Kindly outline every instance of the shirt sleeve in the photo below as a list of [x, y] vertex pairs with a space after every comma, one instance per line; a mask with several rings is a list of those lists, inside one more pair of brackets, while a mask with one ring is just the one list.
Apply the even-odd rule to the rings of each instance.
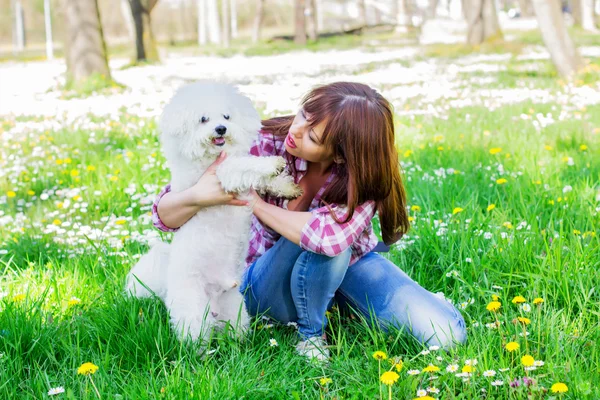
[[[375, 202], [368, 201], [357, 206], [351, 219], [347, 222], [343, 223], [339, 223], [335, 221], [327, 207], [321, 207], [312, 211], [313, 217], [306, 223], [301, 232], [300, 247], [306, 250], [331, 257], [337, 256], [353, 244], [362, 233], [370, 226], [375, 210]], [[347, 213], [347, 207], [331, 206], [339, 220], [344, 220]]]
[[278, 155], [278, 145], [280, 145], [275, 139], [272, 134], [265, 131], [261, 130], [258, 134], [252, 145], [249, 154], [255, 156], [269, 156]]
[[171, 191], [171, 186], [169, 183], [158, 195], [154, 201], [152, 208], [152, 221], [154, 226], [161, 231], [166, 232], [175, 232], [179, 230], [179, 228], [172, 228], [168, 227], [163, 223], [158, 214], [158, 205], [163, 196]]

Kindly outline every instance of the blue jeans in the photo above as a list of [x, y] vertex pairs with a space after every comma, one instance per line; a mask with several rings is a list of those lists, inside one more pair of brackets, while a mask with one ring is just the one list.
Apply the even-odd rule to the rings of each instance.
[[370, 322], [373, 318], [384, 330], [391, 326], [408, 331], [420, 342], [447, 348], [466, 340], [465, 322], [460, 312], [441, 295], [436, 295], [422, 288], [399, 268], [381, 255], [371, 252], [349, 267], [350, 248], [333, 258], [303, 250], [297, 245], [282, 237], [278, 242], [246, 270], [240, 290], [244, 295], [248, 312], [254, 316], [264, 314], [281, 323], [297, 322], [299, 335], [304, 338], [322, 335], [327, 323], [326, 312], [334, 300], [343, 305], [348, 305], [360, 313]]

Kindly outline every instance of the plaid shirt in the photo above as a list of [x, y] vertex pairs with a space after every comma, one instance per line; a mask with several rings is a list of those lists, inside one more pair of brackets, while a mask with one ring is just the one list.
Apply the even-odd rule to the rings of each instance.
[[[350, 247], [352, 252], [350, 262], [351, 266], [377, 245], [378, 240], [373, 231], [371, 221], [375, 212], [375, 202], [370, 201], [357, 205], [351, 219], [345, 223], [337, 223], [321, 200], [323, 193], [336, 176], [334, 167], [328, 179], [315, 196], [308, 209], [313, 215], [303, 228], [301, 234], [300, 247], [308, 251], [333, 257]], [[295, 175], [288, 165], [285, 170], [294, 175], [294, 179], [297, 184], [307, 172], [307, 164], [305, 160], [293, 157], [284, 151], [284, 138], [278, 138], [261, 132], [250, 150], [250, 154], [256, 156], [271, 156], [278, 155], [283, 156], [295, 164]], [[252, 215], [250, 242], [246, 262], [248, 267], [277, 242], [281, 235], [262, 224], [256, 217]], [[153, 223], [160, 231], [173, 232], [178, 230], [164, 226], [158, 215], [157, 207], [161, 198], [171, 190], [168, 184], [156, 198], [152, 208]], [[289, 200], [266, 195], [262, 198], [270, 204], [287, 209]], [[331, 208], [340, 220], [346, 215], [347, 207], [330, 203]]]

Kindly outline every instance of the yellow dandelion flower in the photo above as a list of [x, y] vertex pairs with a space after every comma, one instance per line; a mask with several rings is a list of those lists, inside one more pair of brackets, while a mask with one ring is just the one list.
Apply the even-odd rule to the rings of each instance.
[[399, 376], [396, 372], [392, 371], [388, 371], [384, 373], [380, 376], [380, 381], [386, 385], [390, 386], [394, 384], [399, 378]]
[[419, 397], [412, 399], [415, 400], [436, 400], [436, 399], [432, 397], [427, 395], [428, 396]]
[[327, 377], [322, 377], [324, 378], [320, 378], [319, 382], [321, 386], [325, 386], [329, 384], [330, 383], [332, 383], [332, 379]]
[[512, 299], [512, 303], [515, 304], [525, 303], [526, 301], [526, 299], [522, 296], [518, 295], [520, 296], [516, 296]]
[[15, 302], [22, 302], [26, 298], [25, 294], [20, 293], [15, 295], [14, 295], [12, 299], [14, 303]]
[[424, 371], [422, 372], [436, 372], [440, 371], [440, 368], [434, 365], [430, 364], [422, 370]]
[[464, 209], [459, 207], [455, 207], [457, 208], [454, 208], [452, 214], [453, 212], [453, 215], [457, 214], [463, 211], [464, 211]]
[[88, 375], [93, 374], [97, 371], [99, 367], [94, 364], [90, 362], [87, 362], [83, 364], [78, 368], [77, 373], [81, 375]]
[[524, 317], [518, 317], [518, 321], [524, 324], [525, 325], [529, 325], [531, 322], [532, 321], [528, 318]]
[[520, 345], [516, 342], [510, 342], [505, 345], [505, 349], [510, 352], [512, 352], [518, 349], [519, 349]]
[[53, 221], [53, 225], [61, 225], [61, 221], [58, 219], [54, 219]]
[[57, 165], [61, 165], [63, 164], [63, 160], [61, 159], [56, 159], [56, 161], [55, 161]]
[[406, 150], [403, 155], [404, 155], [405, 159], [406, 158], [412, 155], [413, 153], [413, 151], [411, 150]]
[[586, 151], [588, 148], [588, 146], [584, 144], [580, 145], [580, 150], [582, 151]]
[[473, 373], [473, 366], [471, 365], [464, 365], [462, 369], [462, 373]]
[[126, 224], [127, 221], [124, 219], [119, 219], [115, 221], [115, 224], [118, 225], [122, 225]]
[[490, 154], [494, 155], [499, 153], [503, 150], [500, 148], [492, 148], [489, 150]]
[[507, 179], [503, 178], [499, 178], [501, 179], [497, 179], [496, 182], [499, 186], [500, 185], [504, 184], [508, 182]]
[[499, 310], [501, 307], [501, 303], [498, 301], [491, 301], [486, 307], [487, 310], [491, 312], [495, 312]]
[[544, 299], [538, 297], [533, 300], [533, 304], [535, 305], [539, 305], [543, 303], [544, 303]]
[[544, 146], [545, 150], [549, 151], [553, 150], [553, 147], [548, 145], [546, 145]]
[[526, 355], [521, 358], [521, 362], [523, 366], [528, 367], [533, 366], [535, 362], [535, 359], [530, 355]]
[[375, 351], [372, 356], [377, 360], [386, 360], [387, 358], [387, 356], [385, 352], [381, 351]]
[[73, 161], [69, 158], [65, 158], [67, 159], [64, 159], [64, 163], [67, 164], [69, 164]]
[[411, 210], [416, 212], [420, 212], [421, 211], [421, 207], [417, 205], [413, 205], [412, 207], [411, 205]]
[[491, 211], [496, 208], [496, 205], [494, 204], [490, 204], [489, 206], [488, 204], [487, 210], [488, 212]]
[[118, 180], [118, 177], [116, 176], [111, 176], [110, 179], [110, 181], [114, 181], [113, 182]]
[[74, 169], [70, 171], [70, 175], [71, 177], [75, 177], [79, 175], [79, 171], [75, 169]]
[[71, 307], [77, 305], [81, 303], [81, 300], [79, 298], [75, 297], [71, 297], [68, 302], [68, 306]]
[[35, 195], [35, 191], [31, 190], [29, 190], [28, 189], [27, 194], [31, 196]]
[[7, 193], [7, 197], [9, 198], [13, 198], [16, 197], [16, 193], [13, 191], [8, 191]]
[[95, 171], [96, 169], [96, 167], [91, 165], [90, 165], [88, 166], [87, 167], [87, 171]]
[[394, 367], [395, 368], [397, 372], [401, 372], [403, 368], [403, 361], [401, 360], [397, 360], [399, 361], [395, 362]]
[[568, 391], [568, 387], [566, 384], [559, 382], [552, 384], [551, 391], [554, 393], [565, 393]]
[[491, 296], [493, 301], [499, 301], [499, 296], [495, 294], [491, 294], [493, 295]]

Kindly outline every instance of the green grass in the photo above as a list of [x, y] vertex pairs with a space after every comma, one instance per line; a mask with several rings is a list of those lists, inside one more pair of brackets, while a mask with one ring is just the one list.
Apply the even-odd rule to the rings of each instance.
[[[166, 309], [159, 301], [128, 299], [121, 293], [126, 273], [147, 248], [139, 234], [152, 231], [148, 204], [168, 178], [157, 140], [155, 122], [123, 112], [113, 120], [92, 116], [75, 127], [53, 118], [6, 118], [0, 126], [4, 146], [0, 151], [0, 269], [0, 293], [0, 399], [46, 399], [49, 388], [63, 385], [68, 392], [57, 398], [92, 399], [97, 397], [89, 378], [76, 373], [83, 362], [92, 362], [100, 368], [91, 378], [103, 398], [141, 399], [322, 398], [352, 399], [379, 398], [378, 363], [371, 355], [377, 349], [403, 359], [404, 367], [393, 389], [394, 398], [415, 398], [417, 389], [436, 386], [441, 391], [435, 399], [478, 399], [485, 388], [493, 399], [526, 399], [525, 388], [509, 388], [508, 382], [525, 374], [519, 358], [528, 353], [545, 365], [528, 373], [537, 383], [530, 388], [536, 399], [553, 398], [541, 390], [561, 381], [570, 387], [565, 399], [595, 399], [600, 397], [600, 293], [600, 162], [600, 105], [583, 109], [557, 103], [537, 104], [529, 101], [491, 109], [483, 107], [450, 108], [446, 117], [397, 115], [397, 139], [410, 203], [413, 226], [402, 249], [394, 249], [389, 255], [395, 263], [429, 291], [441, 291], [460, 307], [468, 325], [468, 342], [454, 350], [421, 355], [423, 348], [403, 332], [382, 332], [359, 320], [333, 313], [328, 333], [333, 357], [329, 366], [311, 366], [294, 354], [295, 333], [291, 327], [270, 326], [258, 319], [243, 343], [225, 335], [215, 335], [208, 346], [216, 352], [202, 359], [196, 345], [179, 343], [169, 327]], [[510, 88], [525, 80], [529, 86], [544, 88], [548, 85], [542, 69], [536, 74], [503, 77]], [[469, 384], [444, 370], [452, 363], [462, 369], [468, 359], [479, 360]], [[500, 330], [485, 327], [496, 319], [485, 307], [496, 294], [501, 299]], [[425, 368], [430, 362], [440, 367], [439, 379], [429, 383], [426, 374], [410, 377], [405, 371]], [[525, 328], [512, 323], [518, 315], [531, 319], [527, 340], [518, 334]], [[549, 113], [555, 122], [538, 130], [531, 120]], [[533, 311], [526, 312], [510, 302], [517, 295], [525, 296]], [[510, 354], [502, 346], [509, 339], [522, 346]], [[536, 296], [546, 300], [540, 308], [531, 304]], [[497, 371], [494, 379], [483, 376], [485, 369]], [[496, 378], [506, 382], [499, 388], [490, 385]], [[333, 382], [321, 386], [319, 378], [330, 377]], [[271, 338], [277, 339], [278, 347], [268, 346]]]

